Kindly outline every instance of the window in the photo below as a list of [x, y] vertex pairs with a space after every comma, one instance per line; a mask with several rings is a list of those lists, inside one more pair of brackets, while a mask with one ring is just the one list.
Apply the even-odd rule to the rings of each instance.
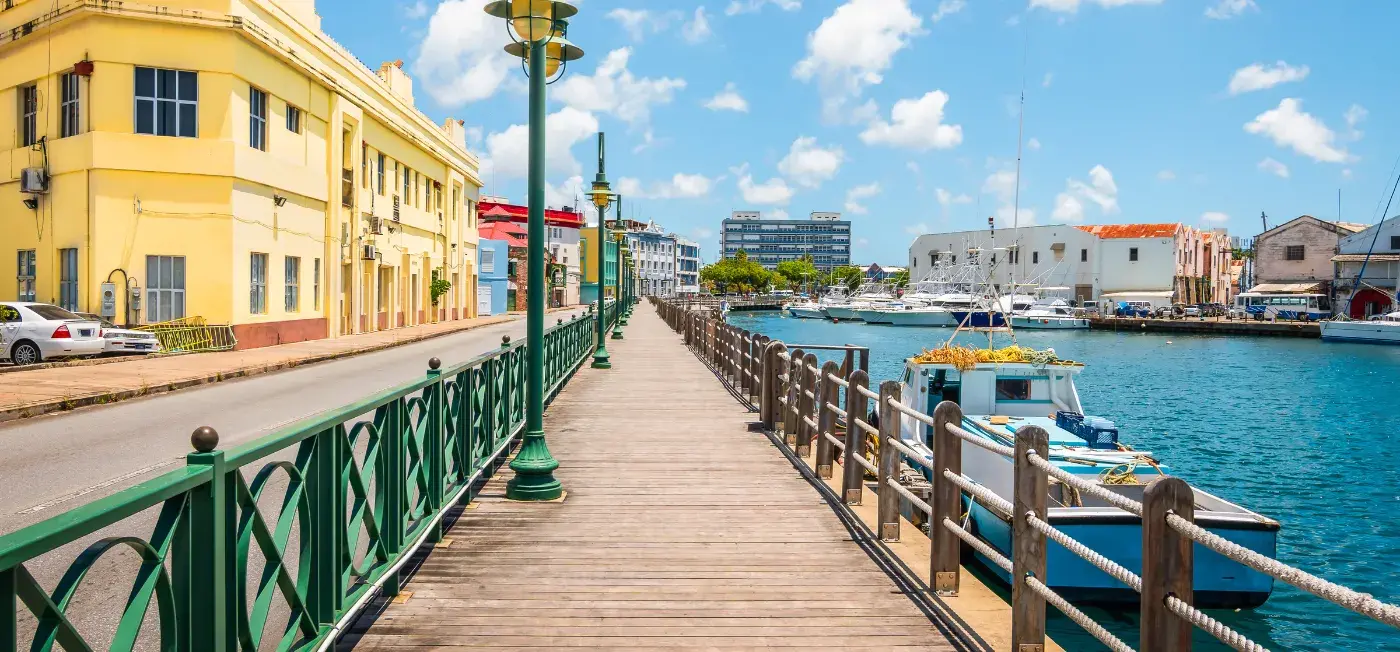
[[362, 153], [361, 157], [362, 167], [362, 185], [369, 188], [370, 180], [368, 161], [368, 149], [367, 144], [362, 144]]
[[36, 254], [35, 250], [18, 250], [17, 255], [17, 269], [18, 301], [24, 301], [31, 302], [36, 301], [35, 284], [35, 268]]
[[[401, 199], [403, 204], [407, 205], [412, 201], [411, 186], [412, 170], [405, 166], [401, 170], [402, 188], [402, 195]], [[396, 163], [396, 169], [399, 167]]]
[[313, 260], [313, 310], [320, 310], [321, 261], [320, 257]]
[[1081, 256], [1080, 258], [1081, 262], [1088, 262], [1088, 249], [1081, 249]]
[[80, 108], [80, 76], [71, 73], [60, 76], [61, 96], [61, 114], [60, 137], [68, 137], [80, 134], [81, 117]]
[[250, 271], [250, 314], [265, 314], [267, 310], [267, 299], [266, 292], [268, 255], [261, 253], [252, 253]]
[[78, 311], [78, 252], [76, 248], [59, 249], [60, 259], [60, 307], [70, 311]]
[[1129, 261], [1138, 261], [1139, 257], [1139, 248], [1133, 247], [1129, 249]]
[[495, 269], [495, 257], [496, 251], [493, 249], [483, 249], [481, 252], [481, 273], [494, 273]]
[[1039, 258], [1038, 251], [1034, 251], [1036, 252], [1032, 252], [1032, 264], [1038, 264]]
[[1292, 261], [1301, 261], [1305, 259], [1305, 250], [1304, 245], [1288, 245], [1285, 249], [1285, 260]]
[[1393, 250], [1400, 250], [1400, 236], [1390, 236], [1390, 248]]
[[286, 256], [284, 260], [284, 279], [285, 283], [284, 300], [284, 307], [287, 312], [299, 312], [299, 291], [300, 261], [299, 257]]
[[300, 134], [302, 130], [302, 113], [300, 109], [289, 104], [286, 106], [286, 127], [288, 131], [295, 133]]
[[135, 71], [136, 133], [163, 136], [196, 137], [198, 97], [197, 74], [193, 72], [137, 67]]
[[19, 88], [19, 93], [21, 133], [20, 146], [25, 147], [34, 145], [38, 141], [37, 130], [38, 96], [37, 85], [33, 84]]
[[386, 155], [382, 153], [378, 154], [377, 181], [377, 193], [382, 196], [385, 194], [386, 160]]
[[147, 323], [156, 323], [169, 321], [185, 317], [186, 290], [185, 285], [186, 259], [182, 256], [165, 256], [154, 255], [147, 256], [146, 275], [147, 288], [146, 299]]
[[250, 86], [250, 129], [249, 142], [250, 146], [256, 149], [266, 151], [267, 147], [267, 96], [265, 92]]

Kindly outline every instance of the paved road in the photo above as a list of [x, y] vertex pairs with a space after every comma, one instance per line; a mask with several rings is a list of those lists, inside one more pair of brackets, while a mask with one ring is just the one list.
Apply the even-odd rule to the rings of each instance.
[[[13, 422], [0, 427], [0, 533], [6, 533], [176, 468], [190, 450], [189, 435], [197, 426], [210, 425], [220, 433], [222, 449], [242, 443], [304, 417], [346, 404], [380, 390], [423, 376], [430, 358], [439, 357], [447, 367], [499, 346], [503, 335], [524, 338], [524, 319], [385, 350], [256, 377], [57, 415]], [[571, 313], [554, 313], [547, 319], [569, 318]]]

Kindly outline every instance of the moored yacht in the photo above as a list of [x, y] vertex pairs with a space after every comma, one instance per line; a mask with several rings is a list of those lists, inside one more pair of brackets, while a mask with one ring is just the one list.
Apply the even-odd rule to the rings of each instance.
[[1012, 314], [1011, 325], [1016, 328], [1047, 330], [1068, 330], [1089, 328], [1089, 319], [1075, 316], [1074, 310], [1064, 298], [1056, 297], [1043, 297], [1033, 303], [1029, 308]]
[[1400, 312], [1392, 312], [1388, 314], [1373, 317], [1367, 320], [1327, 320], [1320, 323], [1322, 340], [1332, 341], [1400, 344]]

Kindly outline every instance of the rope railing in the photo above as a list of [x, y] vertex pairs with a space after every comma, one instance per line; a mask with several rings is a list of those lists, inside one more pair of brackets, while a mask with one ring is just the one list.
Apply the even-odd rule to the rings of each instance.
[[[1265, 648], [1193, 606], [1193, 546], [1177, 542], [1191, 541], [1246, 567], [1392, 627], [1400, 628], [1400, 607], [1310, 574], [1230, 541], [1195, 523], [1195, 490], [1178, 478], [1163, 476], [1148, 484], [1140, 501], [1117, 492], [1094, 476], [1071, 473], [1051, 460], [1047, 432], [1036, 426], [1021, 426], [1011, 437], [980, 434], [955, 403], [942, 402], [931, 416], [901, 401], [902, 384], [890, 381], [876, 383], [852, 363], [852, 347], [845, 347], [848, 362], [818, 364], [811, 350], [843, 349], [824, 345], [793, 346], [720, 323], [711, 316], [670, 314], [674, 329], [710, 352], [707, 359], [726, 377], [753, 381], [746, 389], [760, 400], [762, 421], [805, 465], [815, 442], [816, 476], [830, 478], [841, 464], [841, 498], [848, 504], [861, 503], [867, 477], [875, 477], [875, 530], [882, 539], [898, 540], [902, 510], [929, 523], [931, 587], [940, 595], [957, 595], [961, 576], [960, 551], [964, 545], [1013, 576], [1013, 611], [1025, 617], [1012, 620], [1012, 650], [1045, 644], [1044, 610], [1051, 605], [1113, 651], [1134, 650], [1046, 584], [1048, 551], [1052, 542], [1140, 594], [1142, 652], [1189, 651], [1193, 626], [1241, 652], [1268, 652]], [[1142, 519], [1143, 543], [1139, 573], [1052, 525], [1048, 499], [1057, 482], [1062, 490], [1093, 498]], [[962, 446], [965, 442], [1011, 461], [1014, 502], [962, 472]], [[1011, 552], [1005, 552], [962, 525], [973, 515], [962, 513], [965, 496], [1011, 526]], [[913, 423], [930, 428], [932, 457], [921, 442], [903, 440], [905, 428]], [[905, 468], [930, 471], [932, 490], [904, 483]], [[871, 400], [877, 409], [875, 416], [867, 416]]]

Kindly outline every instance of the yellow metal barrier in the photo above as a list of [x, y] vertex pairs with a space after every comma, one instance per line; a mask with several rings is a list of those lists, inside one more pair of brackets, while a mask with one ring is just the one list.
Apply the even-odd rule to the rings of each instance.
[[209, 325], [203, 317], [187, 317], [181, 319], [141, 326], [134, 329], [154, 333], [161, 345], [162, 352], [169, 353], [194, 352], [207, 352], [233, 350], [237, 343], [231, 325]]

